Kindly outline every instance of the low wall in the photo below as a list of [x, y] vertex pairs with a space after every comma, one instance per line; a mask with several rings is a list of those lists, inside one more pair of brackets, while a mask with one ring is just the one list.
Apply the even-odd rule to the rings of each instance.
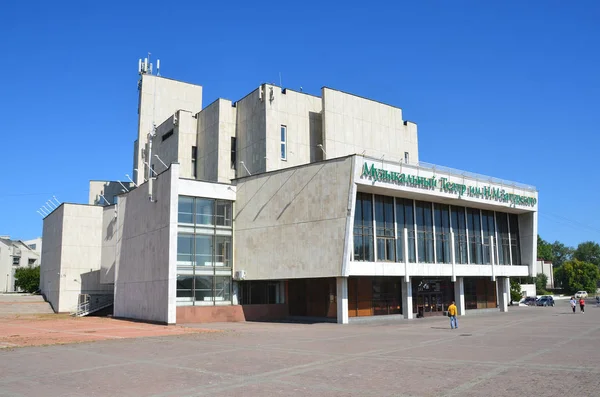
[[258, 304], [256, 305], [242, 305], [220, 306], [179, 306], [176, 310], [176, 323], [180, 324], [187, 323], [235, 322], [252, 321], [270, 321], [283, 319], [289, 316], [287, 304]]
[[241, 305], [230, 305], [226, 306], [180, 306], [176, 308], [176, 324], [189, 323], [200, 323], [223, 322], [241, 322], [245, 321], [244, 314]]
[[289, 315], [288, 304], [254, 304], [252, 305], [242, 305], [243, 311], [246, 321], [268, 321], [279, 320], [287, 318]]

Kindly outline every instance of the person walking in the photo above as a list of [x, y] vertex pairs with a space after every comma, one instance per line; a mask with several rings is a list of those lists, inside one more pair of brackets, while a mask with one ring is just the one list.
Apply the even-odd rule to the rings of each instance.
[[458, 329], [457, 316], [457, 308], [454, 301], [453, 300], [451, 304], [448, 308], [448, 316], [450, 317], [450, 321], [451, 329]]
[[580, 298], [579, 302], [581, 313], [584, 314], [585, 312], [585, 301], [582, 296], [582, 298]]
[[576, 307], [577, 303], [574, 296], [572, 296], [569, 302], [570, 302], [570, 304], [572, 308], [573, 313], [576, 313]]

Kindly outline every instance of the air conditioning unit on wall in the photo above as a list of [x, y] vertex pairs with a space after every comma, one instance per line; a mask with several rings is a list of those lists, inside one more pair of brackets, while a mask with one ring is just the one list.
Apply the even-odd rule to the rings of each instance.
[[246, 271], [244, 270], [239, 270], [235, 272], [234, 276], [235, 280], [245, 280], [246, 276]]

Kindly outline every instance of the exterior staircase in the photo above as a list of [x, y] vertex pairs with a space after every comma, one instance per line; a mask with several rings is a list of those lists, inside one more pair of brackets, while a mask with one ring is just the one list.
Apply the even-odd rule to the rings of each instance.
[[93, 313], [113, 305], [114, 301], [114, 295], [110, 294], [80, 294], [78, 300], [78, 304], [76, 308], [71, 311], [71, 316], [81, 317], [86, 316]]

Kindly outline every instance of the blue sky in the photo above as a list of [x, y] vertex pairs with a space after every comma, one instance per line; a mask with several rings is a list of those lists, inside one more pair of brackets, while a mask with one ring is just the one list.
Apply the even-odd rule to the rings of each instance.
[[11, 1], [3, 3], [0, 30], [0, 104], [3, 171], [0, 175], [0, 233], [23, 239], [42, 235], [42, 219], [35, 211], [54, 194], [62, 201], [87, 203], [89, 179], [123, 180], [131, 170], [137, 123], [137, 60], [149, 51], [161, 60], [161, 75], [203, 85], [205, 106], [218, 97], [237, 100], [263, 82], [278, 82], [281, 71], [283, 86], [319, 95], [324, 85], [402, 107], [404, 118], [418, 123], [420, 159], [425, 161], [534, 185], [539, 189], [539, 233], [547, 240], [574, 245], [586, 240], [600, 241], [600, 185], [597, 181], [600, 150], [600, 3], [596, 1], [486, 1], [294, 2], [185, 2], [83, 2]]

